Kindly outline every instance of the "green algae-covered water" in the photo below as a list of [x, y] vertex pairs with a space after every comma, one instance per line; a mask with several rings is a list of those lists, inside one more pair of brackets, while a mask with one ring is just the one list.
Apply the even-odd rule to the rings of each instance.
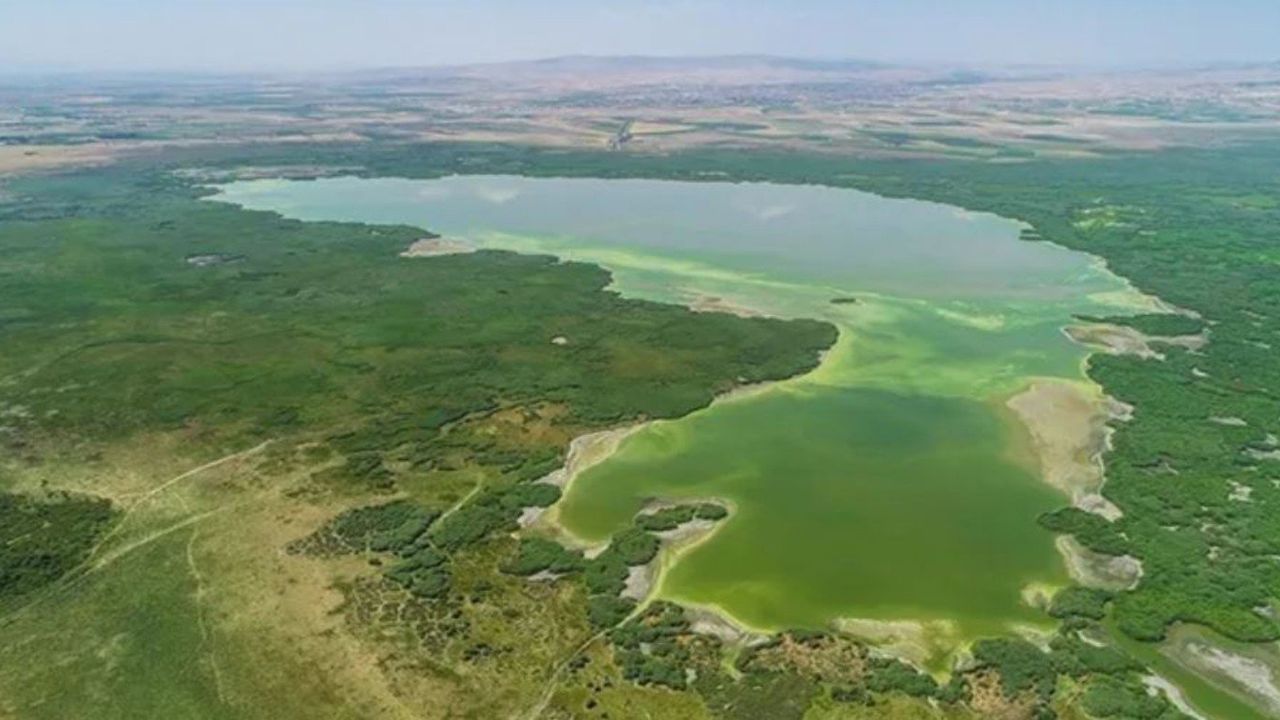
[[823, 187], [621, 180], [450, 177], [432, 180], [338, 178], [304, 182], [261, 180], [225, 185], [218, 199], [303, 219], [414, 224], [474, 245], [537, 252], [600, 263], [615, 272], [615, 288], [629, 296], [832, 321], [841, 328], [840, 340], [814, 372], [674, 420], [654, 423], [630, 436], [613, 456], [576, 477], [557, 510], [562, 526], [586, 542], [603, 541], [654, 499], [721, 498], [735, 511], [712, 535], [671, 559], [657, 591], [664, 597], [719, 609], [753, 628], [821, 627], [841, 619], [945, 621], [962, 638], [1046, 620], [1023, 600], [1023, 589], [1067, 582], [1050, 535], [1035, 524], [1037, 515], [1065, 504], [1066, 498], [1040, 481], [1026, 434], [1003, 403], [1035, 377], [1080, 378], [1085, 351], [1059, 332], [1075, 313], [1114, 313], [1141, 300], [1088, 256], [1043, 243], [1020, 241], [1017, 222], [940, 205]]

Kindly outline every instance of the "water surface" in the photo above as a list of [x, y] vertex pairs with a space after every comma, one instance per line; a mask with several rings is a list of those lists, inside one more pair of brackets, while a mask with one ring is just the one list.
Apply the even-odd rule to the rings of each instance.
[[[409, 223], [476, 244], [598, 262], [615, 272], [615, 288], [630, 296], [684, 303], [706, 298], [779, 316], [823, 318], [839, 325], [842, 339], [813, 373], [673, 421], [656, 422], [627, 439], [613, 457], [579, 476], [559, 506], [559, 519], [568, 530], [588, 541], [604, 540], [653, 499], [724, 498], [736, 511], [710, 538], [678, 556], [658, 591], [667, 598], [717, 608], [760, 629], [824, 626], [839, 618], [945, 620], [964, 638], [1047, 619], [1021, 599], [1026, 586], [1063, 584], [1067, 579], [1049, 534], [1036, 526], [1036, 516], [1067, 501], [1039, 480], [1026, 436], [1002, 403], [1035, 376], [1081, 379], [1082, 350], [1058, 330], [1076, 313], [1111, 313], [1135, 305], [1136, 295], [1088, 256], [1047, 244], [1021, 241], [1017, 222], [946, 206], [821, 187], [622, 180], [451, 177], [434, 180], [336, 178], [306, 182], [259, 180], [225, 185], [221, 199], [302, 219]], [[855, 304], [832, 304], [834, 297], [857, 297]]]

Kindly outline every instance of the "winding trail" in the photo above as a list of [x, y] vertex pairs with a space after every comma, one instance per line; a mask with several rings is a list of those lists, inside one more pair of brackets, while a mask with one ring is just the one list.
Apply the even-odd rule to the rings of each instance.
[[251, 448], [226, 455], [181, 473], [146, 492], [130, 504], [124, 514], [111, 530], [91, 550], [86, 560], [86, 564], [92, 561], [107, 543], [117, 535], [140, 508], [153, 498], [179, 483], [201, 473], [229, 462], [254, 455], [268, 447], [275, 439], [269, 439]]
[[540, 717], [550, 703], [556, 689], [560, 683], [562, 675], [573, 659], [583, 652], [594, 643], [603, 637], [610, 631], [630, 619], [630, 614], [626, 619], [615, 625], [601, 630], [584, 641], [559, 662], [544, 685], [543, 691], [538, 702], [524, 714], [520, 716], [524, 720], [535, 720]]
[[641, 615], [653, 601], [652, 595], [640, 604], [629, 614], [619, 622], [601, 630], [588, 638], [570, 652], [558, 663], [544, 686], [542, 694], [537, 704], [522, 716], [523, 720], [536, 720], [547, 708], [562, 678], [563, 673], [574, 659], [594, 643], [607, 635], [610, 631], [623, 625]]
[[103, 555], [103, 550], [110, 541], [119, 535], [125, 526], [147, 502], [185, 480], [229, 462], [256, 454], [270, 445], [275, 439], [269, 439], [251, 448], [226, 455], [180, 473], [141, 495], [129, 505], [120, 519], [87, 554], [84, 561], [64, 575], [63, 579], [38, 593], [27, 603], [7, 614], [2, 620], [6, 623], [14, 621], [49, 598], [72, 587], [134, 551], [184, 528], [194, 525], [215, 514], [231, 509], [235, 505], [228, 505], [187, 517]]
[[194, 595], [197, 622], [202, 641], [196, 651], [197, 656], [206, 657], [213, 677], [213, 683], [217, 698], [220, 704], [226, 705], [227, 701], [221, 672], [212, 643], [211, 635], [206, 618], [205, 604], [206, 584], [204, 578], [197, 565], [195, 557], [195, 545], [200, 532], [197, 526], [191, 533], [186, 548], [186, 560], [196, 587]]

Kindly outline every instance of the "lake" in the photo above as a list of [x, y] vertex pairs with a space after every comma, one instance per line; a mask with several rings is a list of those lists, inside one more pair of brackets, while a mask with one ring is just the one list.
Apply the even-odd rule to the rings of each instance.
[[1060, 333], [1074, 314], [1112, 314], [1141, 308], [1145, 300], [1090, 256], [1018, 237], [1022, 226], [1008, 219], [930, 203], [822, 187], [653, 181], [457, 176], [428, 180], [335, 178], [312, 181], [256, 180], [223, 185], [217, 199], [300, 219], [412, 224], [479, 247], [544, 253], [601, 264], [614, 272], [614, 288], [626, 296], [790, 317], [822, 318], [840, 327], [840, 340], [815, 371], [675, 420], [652, 423], [629, 437], [612, 457], [576, 478], [555, 512], [561, 526], [586, 543], [603, 541], [652, 500], [719, 498], [735, 511], [711, 536], [667, 559], [657, 592], [663, 597], [719, 611], [752, 628], [822, 627], [843, 619], [931, 622], [957, 641], [1022, 625], [1048, 625], [1048, 618], [1024, 599], [1024, 590], [1069, 582], [1051, 535], [1036, 524], [1037, 515], [1068, 503], [1066, 496], [1042, 482], [1029, 434], [1003, 403], [1038, 377], [1083, 381], [1085, 350]]

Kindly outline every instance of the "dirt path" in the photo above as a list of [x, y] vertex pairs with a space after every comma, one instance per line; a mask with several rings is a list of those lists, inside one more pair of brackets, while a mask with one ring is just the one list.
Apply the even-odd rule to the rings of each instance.
[[197, 622], [201, 638], [200, 644], [196, 651], [196, 655], [207, 658], [213, 679], [215, 692], [219, 703], [225, 705], [227, 701], [220, 669], [214, 649], [211, 635], [206, 618], [205, 602], [206, 588], [205, 580], [197, 565], [195, 557], [195, 544], [200, 534], [198, 525], [192, 531], [186, 547], [186, 558], [189, 569], [196, 586], [194, 597]]
[[188, 517], [105, 554], [103, 550], [110, 541], [118, 536], [136, 512], [154, 498], [180, 482], [229, 462], [256, 454], [271, 444], [274, 439], [269, 439], [256, 446], [245, 450], [234, 452], [178, 474], [143, 494], [128, 506], [124, 514], [101, 540], [93, 546], [83, 562], [64, 576], [63, 580], [47, 587], [5, 617], [6, 622], [15, 620], [47, 599], [74, 586], [84, 579], [93, 575], [134, 551], [184, 528], [194, 525], [215, 514], [229, 509], [234, 506], [226, 506]]
[[642, 615], [655, 600], [651, 592], [650, 596], [638, 604], [633, 611], [617, 623], [599, 631], [588, 638], [569, 653], [558, 663], [544, 686], [543, 692], [538, 703], [521, 716], [525, 720], [536, 720], [545, 711], [551, 700], [564, 672], [576, 657], [597, 641], [604, 637], [611, 631]]
[[434, 524], [437, 528], [440, 523], [459, 510], [463, 507], [483, 489], [486, 482], [482, 479], [477, 481], [474, 487], [462, 498], [444, 512], [435, 520]]
[[107, 543], [119, 534], [135, 513], [149, 501], [175, 485], [199, 474], [229, 462], [253, 455], [260, 452], [272, 443], [274, 439], [269, 439], [254, 447], [226, 455], [184, 472], [164, 482], [143, 494], [129, 505], [124, 514], [111, 530], [92, 548], [84, 565], [91, 564]]
[[544, 686], [542, 694], [537, 704], [521, 716], [525, 720], [535, 720], [541, 716], [549, 704], [565, 670], [573, 659], [617, 626], [615, 625], [600, 631], [590, 637], [578, 646], [563, 659], [555, 668]]

